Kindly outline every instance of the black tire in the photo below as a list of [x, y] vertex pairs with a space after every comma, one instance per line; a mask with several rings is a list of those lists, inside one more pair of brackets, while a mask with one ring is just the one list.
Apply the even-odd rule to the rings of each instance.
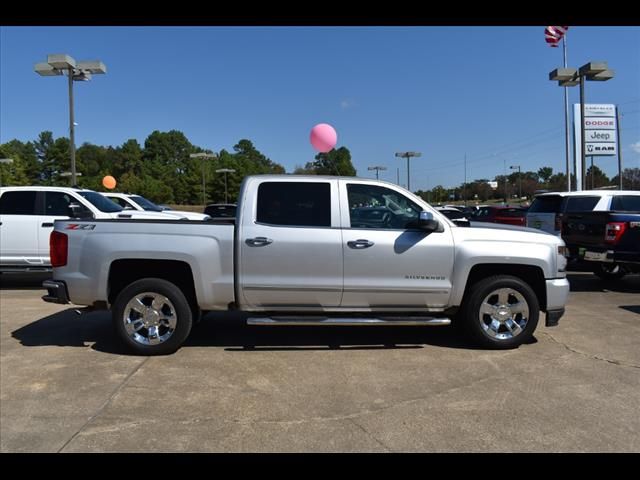
[[622, 266], [614, 263], [597, 263], [594, 268], [593, 271], [594, 274], [603, 280], [617, 280], [623, 278], [627, 273], [626, 269]]
[[[497, 275], [479, 281], [471, 286], [464, 299], [457, 319], [472, 342], [476, 345], [491, 349], [508, 349], [515, 348], [530, 340], [537, 326], [540, 312], [539, 302], [535, 293], [531, 287], [520, 278], [507, 275]], [[514, 335], [506, 325], [501, 325], [495, 336], [490, 335], [487, 328], [482, 326], [490, 323], [492, 317], [488, 315], [479, 316], [485, 298], [491, 302], [493, 298], [498, 298], [496, 292], [495, 297], [489, 295], [501, 289], [506, 289], [517, 292], [526, 302], [526, 306], [528, 310], [528, 316], [522, 313], [509, 316], [520, 323], [526, 318], [526, 324]], [[511, 299], [516, 299], [515, 295], [508, 295], [507, 303], [511, 304]], [[510, 334], [511, 338], [498, 338]], [[513, 320], [509, 325], [513, 326]]]
[[[150, 356], [171, 354], [178, 350], [190, 333], [192, 326], [192, 309], [183, 292], [174, 284], [166, 280], [155, 278], [145, 278], [132, 283], [122, 290], [117, 297], [112, 308], [112, 319], [116, 333], [120, 340], [128, 350], [136, 354]], [[144, 344], [132, 338], [126, 329], [125, 311], [127, 304], [141, 294], [146, 292], [150, 292], [168, 299], [175, 312], [167, 305], [168, 311], [173, 313], [176, 321], [175, 327], [169, 335], [167, 339], [157, 344]], [[165, 333], [169, 333], [169, 327], [157, 327], [165, 329]], [[150, 331], [145, 328], [141, 329], [144, 338], [144, 331]]]

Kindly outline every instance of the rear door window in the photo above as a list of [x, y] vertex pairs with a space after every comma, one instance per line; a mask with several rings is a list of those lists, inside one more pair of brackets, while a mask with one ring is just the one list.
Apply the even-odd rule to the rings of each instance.
[[600, 199], [600, 196], [575, 196], [573, 197], [567, 197], [565, 200], [564, 212], [567, 213], [581, 212], [592, 211]]
[[614, 196], [612, 199], [611, 210], [614, 211], [633, 212], [640, 213], [640, 195], [622, 195], [618, 196]]
[[69, 195], [62, 192], [45, 192], [45, 208], [44, 215], [51, 216], [69, 216], [70, 212], [69, 205], [75, 200]]
[[257, 209], [257, 222], [272, 225], [310, 227], [331, 227], [331, 204], [330, 183], [326, 182], [319, 183], [307, 182], [262, 182], [258, 188]]
[[36, 191], [6, 191], [0, 198], [0, 214], [7, 215], [37, 215], [36, 210]]

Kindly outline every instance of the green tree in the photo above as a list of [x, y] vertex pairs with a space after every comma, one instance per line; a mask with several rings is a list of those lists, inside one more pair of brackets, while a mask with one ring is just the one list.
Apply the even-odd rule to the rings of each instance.
[[[640, 190], [640, 168], [627, 168], [622, 171], [622, 184], [623, 189], [628, 190]], [[611, 180], [611, 184], [618, 186], [619, 184], [619, 175], [615, 175]]]
[[166, 132], [161, 132], [156, 130], [149, 135], [145, 141], [144, 149], [142, 157], [145, 163], [145, 173], [153, 178], [161, 181], [172, 188], [174, 202], [181, 204], [193, 201], [200, 182], [201, 172], [194, 161], [189, 158], [189, 154], [195, 152], [195, 148], [181, 131], [173, 130]]
[[5, 144], [0, 144], [0, 158], [8, 158], [13, 161], [6, 163], [0, 163], [0, 186], [15, 186], [28, 185], [31, 183], [26, 173], [26, 163], [22, 157], [20, 145], [15, 144], [16, 140]]
[[537, 173], [539, 181], [540, 181], [546, 186], [549, 181], [549, 180], [553, 174], [553, 169], [550, 167], [541, 167], [538, 171]]
[[586, 174], [586, 185], [583, 187], [586, 189], [598, 188], [606, 186], [610, 186], [612, 183], [608, 177], [597, 165], [593, 165], [593, 167], [588, 167]]
[[351, 176], [356, 176], [356, 170], [352, 164], [350, 151], [345, 146], [338, 149], [333, 149], [326, 153], [320, 153], [315, 156], [315, 161], [306, 165], [305, 169], [313, 174], [320, 175]]

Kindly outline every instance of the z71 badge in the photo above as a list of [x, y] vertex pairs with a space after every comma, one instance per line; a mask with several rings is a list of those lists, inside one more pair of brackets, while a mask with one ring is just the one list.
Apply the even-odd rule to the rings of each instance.
[[96, 225], [94, 224], [68, 224], [65, 229], [74, 230], [91, 230], [95, 229]]

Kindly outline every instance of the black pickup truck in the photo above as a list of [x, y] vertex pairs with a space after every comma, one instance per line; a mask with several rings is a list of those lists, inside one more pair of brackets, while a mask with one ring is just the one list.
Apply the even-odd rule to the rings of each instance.
[[629, 273], [640, 272], [640, 212], [617, 212], [594, 211], [590, 212], [578, 212], [566, 214], [562, 221], [562, 237], [568, 247], [571, 260], [582, 262], [589, 262], [595, 274], [604, 279], [618, 279]]

